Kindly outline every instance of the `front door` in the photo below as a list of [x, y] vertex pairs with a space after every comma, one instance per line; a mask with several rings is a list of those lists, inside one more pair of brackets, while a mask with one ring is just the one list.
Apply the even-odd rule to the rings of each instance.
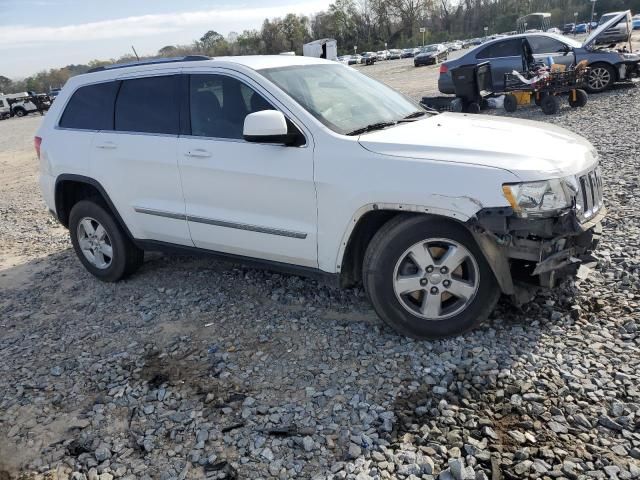
[[186, 214], [194, 246], [221, 252], [317, 268], [316, 222], [317, 218], [316, 195], [313, 177], [313, 148], [309, 134], [301, 146], [290, 146], [246, 142], [242, 135], [244, 119], [248, 113], [274, 108], [274, 103], [266, 100], [257, 85], [249, 86], [250, 80], [222, 74], [193, 74], [185, 78], [185, 94], [188, 98], [186, 115], [189, 119], [186, 135], [181, 135], [178, 144], [178, 156], [186, 205]]

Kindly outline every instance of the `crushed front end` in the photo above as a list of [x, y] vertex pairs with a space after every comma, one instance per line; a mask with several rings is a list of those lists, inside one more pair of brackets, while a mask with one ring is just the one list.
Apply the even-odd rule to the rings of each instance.
[[601, 222], [606, 212], [603, 201], [601, 172], [597, 167], [578, 175], [550, 181], [505, 185], [504, 192], [512, 207], [503, 208], [482, 208], [469, 223], [471, 231], [485, 254], [504, 293], [512, 295], [518, 304], [525, 301], [532, 291], [531, 287], [554, 287], [561, 279], [575, 274], [581, 264], [596, 261], [591, 255], [598, 242], [601, 232]]

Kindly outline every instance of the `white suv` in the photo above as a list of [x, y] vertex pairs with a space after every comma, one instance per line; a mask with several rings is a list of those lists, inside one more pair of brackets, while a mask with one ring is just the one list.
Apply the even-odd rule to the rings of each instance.
[[362, 282], [379, 317], [400, 332], [418, 338], [433, 338], [465, 331], [488, 317], [501, 292], [522, 301], [534, 286], [553, 286], [556, 278], [573, 272], [594, 246], [604, 210], [596, 150], [585, 140], [561, 128], [509, 118], [428, 112], [403, 95], [337, 62], [294, 56], [251, 56], [214, 59], [191, 57], [125, 66], [106, 67], [70, 79], [47, 115], [35, 139], [41, 165], [41, 188], [49, 209], [69, 231], [75, 251], [86, 269], [103, 281], [117, 281], [141, 267], [144, 250], [173, 249], [214, 253], [226, 258], [256, 262], [295, 273], [315, 275], [344, 286]]

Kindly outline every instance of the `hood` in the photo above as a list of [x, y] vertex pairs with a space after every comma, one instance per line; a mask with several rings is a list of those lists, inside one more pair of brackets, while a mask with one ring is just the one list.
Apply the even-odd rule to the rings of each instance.
[[[601, 25], [589, 35], [582, 45], [583, 48], [587, 48], [593, 46], [601, 35], [612, 26], [616, 25], [626, 17], [627, 26], [628, 26], [629, 37], [631, 36], [632, 30], [629, 25], [631, 21], [631, 13], [628, 9], [627, 11], [621, 12], [616, 16], [612, 18], [608, 21]], [[628, 37], [626, 41], [630, 41]]]
[[582, 172], [593, 166], [597, 158], [597, 151], [587, 140], [565, 129], [544, 123], [512, 118], [505, 118], [483, 115], [472, 115], [452, 113], [443, 113], [429, 118], [361, 135], [358, 142], [366, 149], [376, 153], [405, 158], [462, 163], [498, 168], [509, 171], [524, 181], [530, 181], [568, 176]]

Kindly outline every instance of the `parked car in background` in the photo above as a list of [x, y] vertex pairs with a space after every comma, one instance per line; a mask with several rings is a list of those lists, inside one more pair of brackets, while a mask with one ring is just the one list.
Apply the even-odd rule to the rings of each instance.
[[434, 44], [425, 46], [418, 54], [414, 56], [414, 66], [417, 67], [425, 65], [433, 65], [443, 61], [447, 60], [448, 56], [448, 52], [446, 48], [443, 44]]
[[379, 61], [383, 61], [388, 59], [388, 53], [390, 53], [386, 50], [382, 50], [377, 52], [376, 53], [378, 62]]
[[396, 59], [400, 59], [402, 54], [402, 50], [400, 49], [390, 49], [389, 52], [388, 57], [386, 57], [390, 60]]
[[[421, 339], [462, 334], [487, 318], [503, 293], [523, 301], [540, 287], [554, 288], [562, 277], [574, 276], [582, 260], [591, 261], [605, 213], [597, 151], [587, 140], [558, 126], [495, 116], [483, 119], [450, 113], [433, 115], [404, 95], [354, 69], [334, 62], [311, 57], [274, 55], [196, 59], [190, 57], [107, 68], [70, 78], [33, 139], [39, 163], [41, 192], [49, 210], [67, 230], [79, 262], [99, 281], [115, 282], [135, 273], [143, 265], [145, 250], [196, 252], [322, 278], [337, 286], [362, 285], [377, 314], [400, 333]], [[78, 293], [89, 293], [96, 288], [84, 277]], [[529, 289], [516, 281], [526, 274]]]
[[640, 15], [635, 15], [632, 19], [632, 29], [635, 30], [640, 30]]
[[375, 52], [365, 52], [362, 57], [362, 59], [361, 63], [365, 65], [372, 65], [377, 61], [378, 57], [377, 53]]
[[574, 33], [575, 29], [575, 23], [568, 23], [570, 24], [565, 24], [563, 27], [563, 33], [566, 34]]
[[557, 34], [561, 34], [563, 33], [560, 29], [556, 27], [551, 27], [553, 28], [550, 28], [545, 32], [550, 33]]
[[602, 15], [598, 23], [599, 27], [612, 19], [616, 18], [621, 15], [622, 15], [619, 21], [614, 22], [614, 24], [607, 28], [599, 37], [596, 43], [599, 44], [610, 44], [628, 41], [632, 19], [630, 11], [624, 12], [613, 12]]
[[574, 33], [579, 34], [583, 33], [587, 33], [588, 29], [588, 25], [586, 23], [582, 23], [575, 26], [575, 28]]
[[415, 51], [414, 48], [406, 48], [402, 50], [401, 58], [411, 58], [415, 55]]
[[350, 64], [359, 64], [363, 63], [362, 58], [363, 60], [363, 56], [359, 54], [353, 54], [352, 56], [351, 54]]
[[599, 92], [611, 87], [616, 81], [625, 80], [637, 74], [640, 55], [631, 53], [621, 53], [614, 49], [603, 48], [596, 45], [597, 37], [624, 16], [624, 12], [591, 33], [583, 43], [566, 36], [562, 36], [545, 33], [529, 34], [522, 34], [492, 41], [475, 48], [459, 58], [445, 62], [441, 67], [438, 83], [439, 90], [443, 93], [450, 94], [455, 93], [451, 73], [452, 69], [462, 65], [475, 64], [487, 61], [491, 62], [493, 89], [498, 92], [504, 90], [504, 75], [513, 71], [523, 71], [523, 42], [527, 42], [534, 57], [544, 62], [549, 56], [553, 57], [555, 63], [573, 65], [583, 60], [588, 62], [590, 71], [586, 88], [591, 92]]

